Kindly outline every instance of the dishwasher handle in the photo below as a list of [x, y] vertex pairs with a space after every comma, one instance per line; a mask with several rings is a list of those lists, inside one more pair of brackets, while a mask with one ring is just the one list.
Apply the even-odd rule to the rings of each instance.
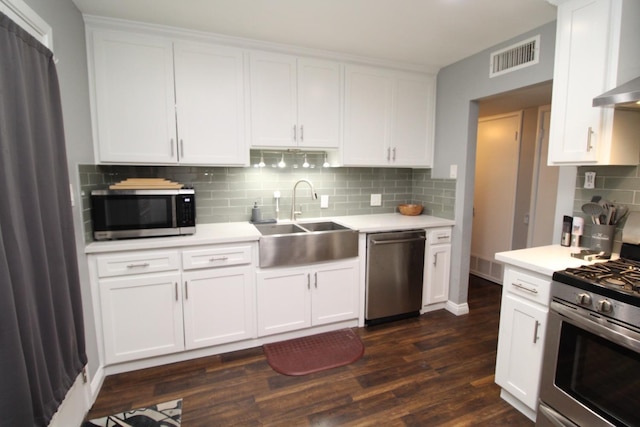
[[378, 240], [372, 239], [370, 241], [372, 245], [394, 244], [401, 243], [405, 243], [417, 241], [422, 241], [426, 240], [426, 236], [419, 236], [419, 237], [403, 239]]

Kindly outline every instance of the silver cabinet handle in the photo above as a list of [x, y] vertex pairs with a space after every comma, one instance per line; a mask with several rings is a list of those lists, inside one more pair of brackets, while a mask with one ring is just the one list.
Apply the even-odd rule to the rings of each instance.
[[534, 332], [533, 343], [536, 344], [539, 337], [538, 336], [538, 329], [540, 325], [540, 321], [539, 323], [536, 319], [535, 324]]
[[304, 141], [304, 128], [302, 124], [300, 127], [300, 140], [301, 142]]
[[389, 146], [387, 149], [387, 161], [390, 161], [391, 157], [390, 155], [391, 149]]
[[223, 256], [221, 257], [213, 257], [209, 259], [209, 262], [223, 261], [227, 261], [228, 259], [228, 257], [227, 256]]
[[588, 128], [587, 147], [587, 152], [589, 152], [593, 149], [592, 142], [592, 136], [594, 132], [593, 131], [592, 127], [590, 127]]
[[529, 288], [518, 283], [512, 283], [512, 287], [513, 286], [522, 290], [530, 292], [534, 294], [538, 294], [538, 290], [534, 288]]
[[310, 275], [308, 272], [307, 277], [307, 286], [309, 290], [310, 288]]
[[435, 252], [434, 257], [433, 263], [434, 267], [437, 266], [438, 253], [436, 253]]
[[318, 273], [316, 272], [314, 274], [315, 286], [316, 290], [318, 287]]
[[296, 130], [297, 126], [295, 125], [293, 125], [293, 140], [296, 141], [297, 141], [297, 128]]
[[145, 268], [149, 266], [150, 264], [146, 262], [145, 263], [133, 264], [129, 264], [125, 267], [129, 269], [138, 268]]
[[178, 301], [178, 296], [179, 298], [178, 291], [178, 283], [176, 282], [174, 283], [175, 295], [175, 300]]
[[174, 155], [174, 139], [172, 139], [174, 138], [170, 139], [170, 150], [171, 156], [173, 159]]
[[436, 238], [439, 240], [445, 239], [449, 239], [451, 237], [448, 235], [440, 235]]
[[392, 156], [392, 160], [395, 161], [396, 159], [396, 148], [395, 146], [392, 150], [393, 155]]
[[184, 282], [185, 286], [185, 299], [188, 299], [188, 281], [186, 281]]
[[183, 158], [184, 156], [184, 144], [183, 139], [180, 139], [180, 157]]

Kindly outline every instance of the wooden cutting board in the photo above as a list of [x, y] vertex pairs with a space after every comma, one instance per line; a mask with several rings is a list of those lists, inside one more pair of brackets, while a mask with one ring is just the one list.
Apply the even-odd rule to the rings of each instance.
[[109, 189], [115, 190], [120, 189], [181, 189], [185, 185], [178, 183], [161, 178], [129, 178], [118, 183], [110, 185]]

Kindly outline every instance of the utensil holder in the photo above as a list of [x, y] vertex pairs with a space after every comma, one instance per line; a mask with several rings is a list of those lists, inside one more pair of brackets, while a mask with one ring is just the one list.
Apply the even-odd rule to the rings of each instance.
[[616, 225], [604, 225], [592, 224], [590, 230], [590, 249], [608, 254], [611, 254], [613, 247], [614, 238], [616, 229]]

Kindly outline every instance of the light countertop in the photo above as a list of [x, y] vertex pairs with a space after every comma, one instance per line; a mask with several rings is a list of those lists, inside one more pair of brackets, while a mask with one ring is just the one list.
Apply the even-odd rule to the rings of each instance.
[[[249, 222], [234, 222], [232, 223], [219, 223], [197, 224], [195, 234], [187, 236], [157, 237], [94, 242], [88, 244], [85, 248], [86, 254], [132, 250], [148, 250], [175, 247], [258, 241], [261, 235], [255, 227]], [[398, 213], [363, 215], [314, 218], [300, 218], [298, 222], [302, 223], [316, 221], [334, 221], [348, 227], [361, 232], [375, 232], [429, 228], [454, 225], [455, 221], [427, 215], [405, 216]], [[291, 221], [280, 221], [284, 223]]]
[[[552, 276], [553, 272], [594, 263], [599, 261], [587, 261], [572, 257], [570, 253], [575, 253], [580, 252], [581, 248], [564, 247], [559, 245], [551, 245], [496, 253], [495, 258], [499, 261], [518, 267], [543, 274], [548, 276]], [[615, 254], [612, 258], [616, 258]]]

